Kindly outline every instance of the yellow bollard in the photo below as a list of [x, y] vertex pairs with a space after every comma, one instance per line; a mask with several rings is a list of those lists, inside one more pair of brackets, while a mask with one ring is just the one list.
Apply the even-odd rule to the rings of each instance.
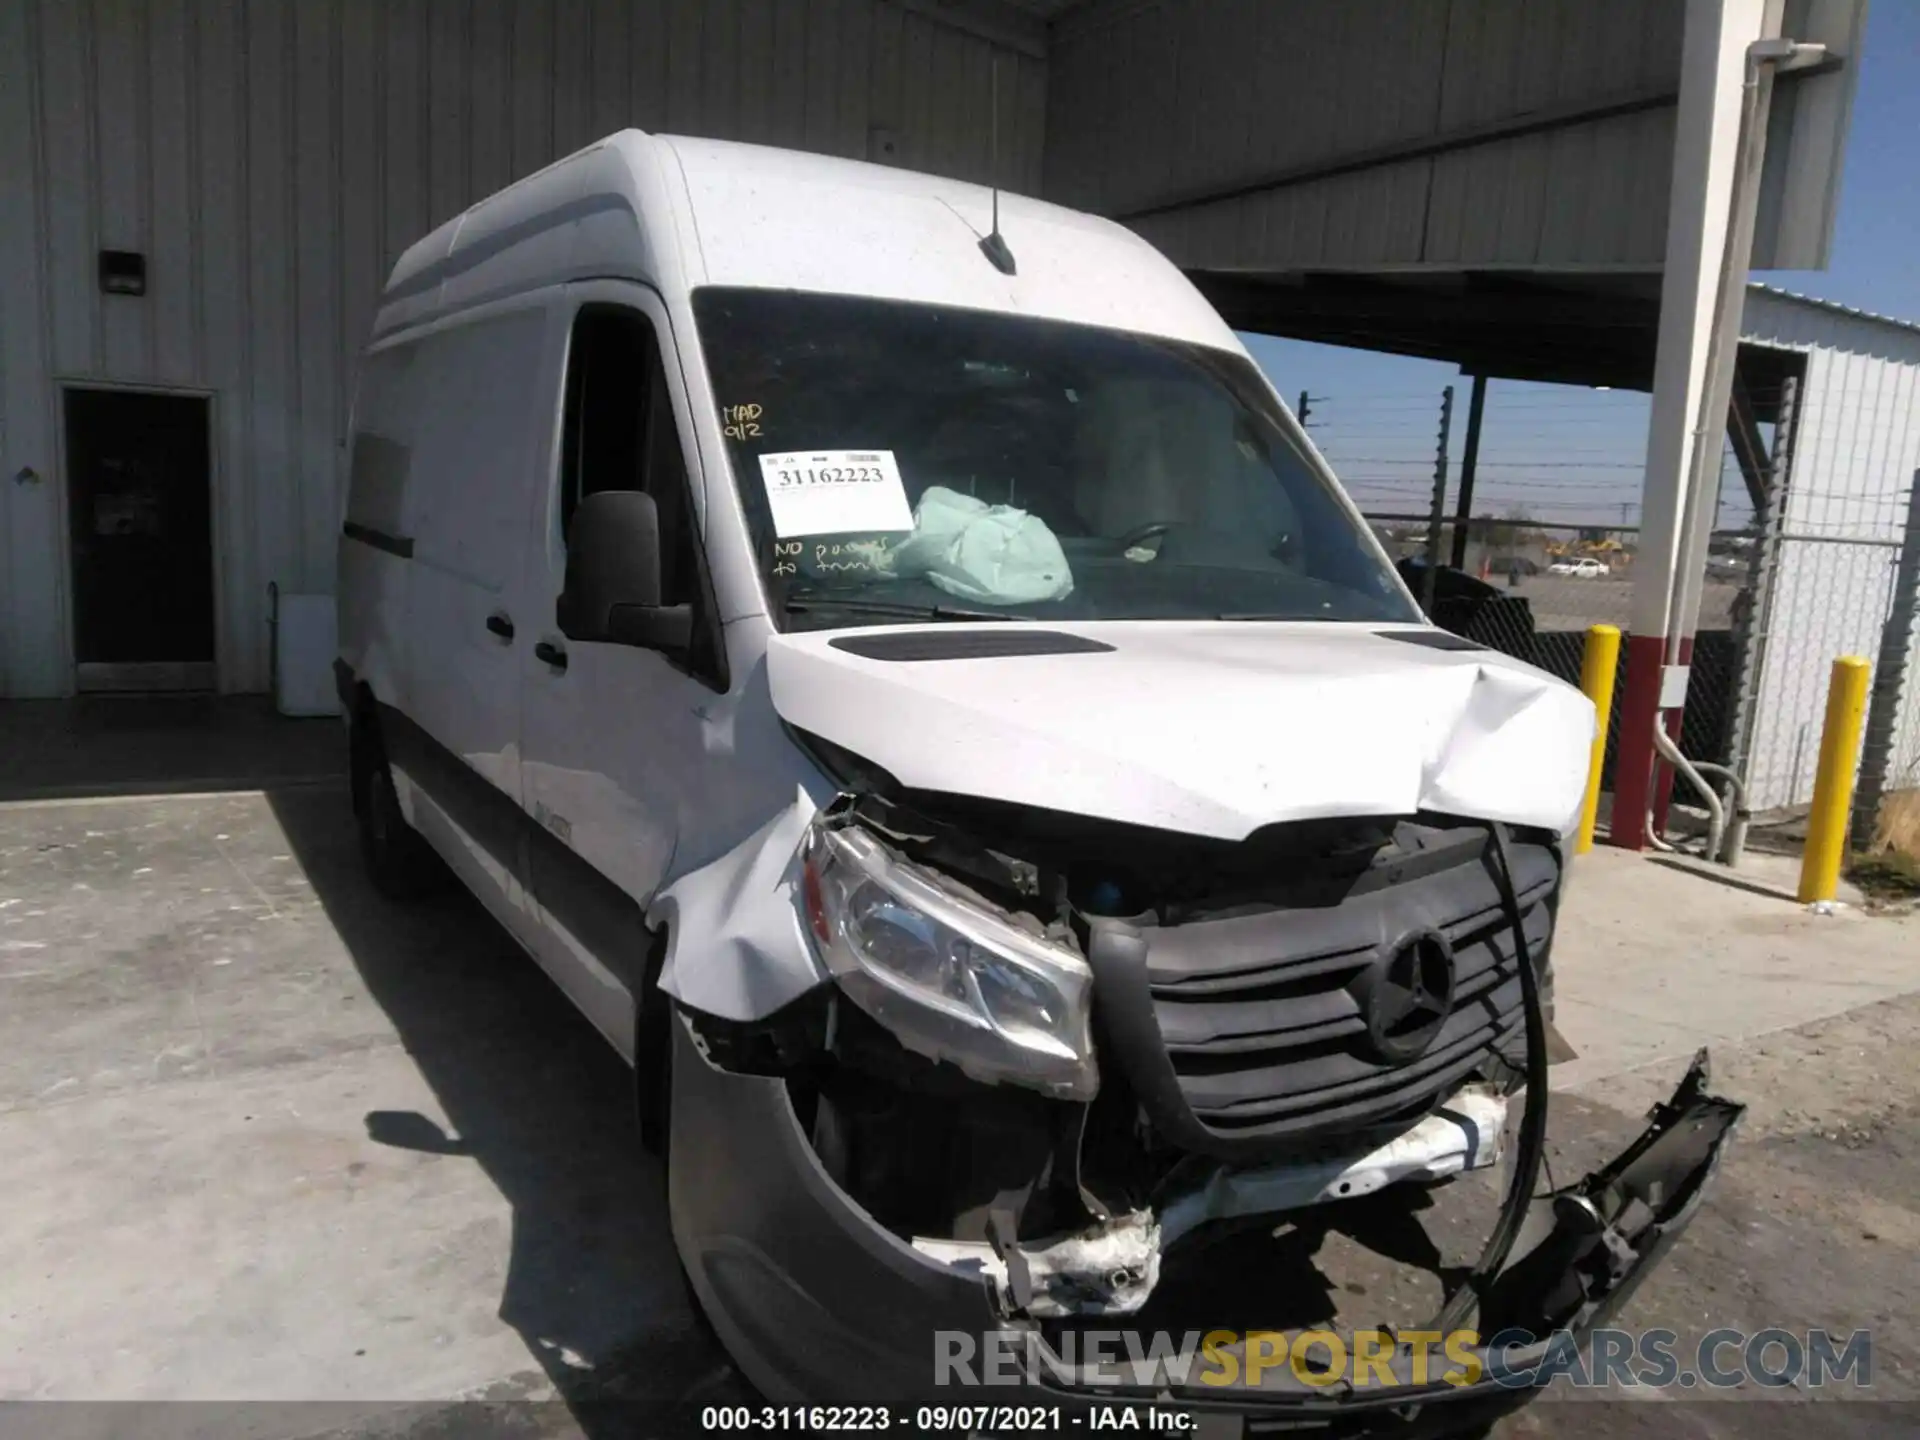
[[1590, 627], [1584, 647], [1580, 688], [1594, 704], [1596, 712], [1596, 731], [1592, 745], [1585, 801], [1575, 847], [1575, 854], [1585, 854], [1592, 848], [1621, 640], [1621, 631], [1613, 625], [1597, 624]]
[[1803, 903], [1833, 900], [1836, 895], [1845, 846], [1871, 668], [1865, 658], [1847, 655], [1833, 661], [1818, 760], [1818, 767], [1798, 889], [1798, 900]]

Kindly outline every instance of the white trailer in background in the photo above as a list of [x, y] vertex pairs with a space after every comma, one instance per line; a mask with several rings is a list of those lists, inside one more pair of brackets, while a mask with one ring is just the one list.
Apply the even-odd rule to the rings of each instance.
[[1806, 804], [1811, 800], [1830, 667], [1835, 656], [1865, 655], [1877, 668], [1866, 745], [1882, 747], [1871, 758], [1886, 789], [1920, 786], [1920, 635], [1895, 636], [1892, 650], [1882, 643], [1894, 614], [1896, 572], [1913, 520], [1915, 474], [1920, 468], [1920, 325], [1773, 289], [1752, 286], [1747, 297], [1743, 347], [1791, 351], [1801, 362], [1794, 431], [1769, 602], [1757, 622], [1762, 644], [1750, 731], [1743, 747], [1750, 805], [1759, 812]]

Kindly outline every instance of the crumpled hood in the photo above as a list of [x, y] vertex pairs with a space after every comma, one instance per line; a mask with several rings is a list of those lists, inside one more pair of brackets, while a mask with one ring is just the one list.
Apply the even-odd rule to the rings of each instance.
[[1430, 648], [1369, 625], [1243, 622], [1103, 622], [1041, 627], [1023, 624], [912, 628], [932, 649], [1017, 635], [1029, 647], [1043, 634], [1101, 643], [1071, 652], [905, 660], [858, 653], [907, 640], [906, 627], [775, 635], [768, 644], [768, 677], [773, 703], [784, 720], [878, 764], [908, 787], [980, 797], [1233, 841], [1271, 823], [1312, 818], [1433, 812], [1570, 831], [1583, 800], [1595, 720], [1593, 706], [1578, 690], [1533, 667], [1491, 651]]

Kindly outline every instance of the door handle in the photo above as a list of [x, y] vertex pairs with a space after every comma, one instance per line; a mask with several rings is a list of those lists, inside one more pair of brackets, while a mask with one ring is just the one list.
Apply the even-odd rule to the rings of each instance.
[[515, 626], [508, 615], [497, 612], [486, 617], [485, 625], [488, 631], [502, 639], [510, 641], [515, 637]]
[[536, 658], [559, 671], [565, 671], [568, 663], [567, 652], [562, 648], [545, 640], [535, 643], [534, 654]]

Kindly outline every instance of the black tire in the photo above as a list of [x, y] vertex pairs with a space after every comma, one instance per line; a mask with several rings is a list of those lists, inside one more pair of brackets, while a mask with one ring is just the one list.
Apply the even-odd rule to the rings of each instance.
[[664, 1172], [668, 1151], [673, 1039], [671, 1001], [657, 986], [665, 950], [665, 931], [652, 935], [636, 1010], [634, 1055], [636, 1113], [643, 1150], [660, 1161]]
[[369, 719], [355, 721], [353, 755], [355, 808], [362, 856], [369, 877], [379, 893], [395, 901], [413, 901], [437, 889], [446, 873], [437, 856], [404, 816], [380, 737]]
[[[673, 1057], [676, 1038], [672, 1002], [658, 987], [658, 978], [665, 951], [666, 936], [663, 930], [652, 937], [652, 949], [645, 967], [640, 1002], [636, 1007], [634, 1085], [637, 1126], [642, 1150], [658, 1164], [658, 1183], [663, 1215], [671, 1215], [671, 1130]], [[669, 1222], [668, 1244], [672, 1246], [684, 1302], [699, 1332], [731, 1366], [725, 1347], [699, 1299], [685, 1261], [671, 1235]]]

